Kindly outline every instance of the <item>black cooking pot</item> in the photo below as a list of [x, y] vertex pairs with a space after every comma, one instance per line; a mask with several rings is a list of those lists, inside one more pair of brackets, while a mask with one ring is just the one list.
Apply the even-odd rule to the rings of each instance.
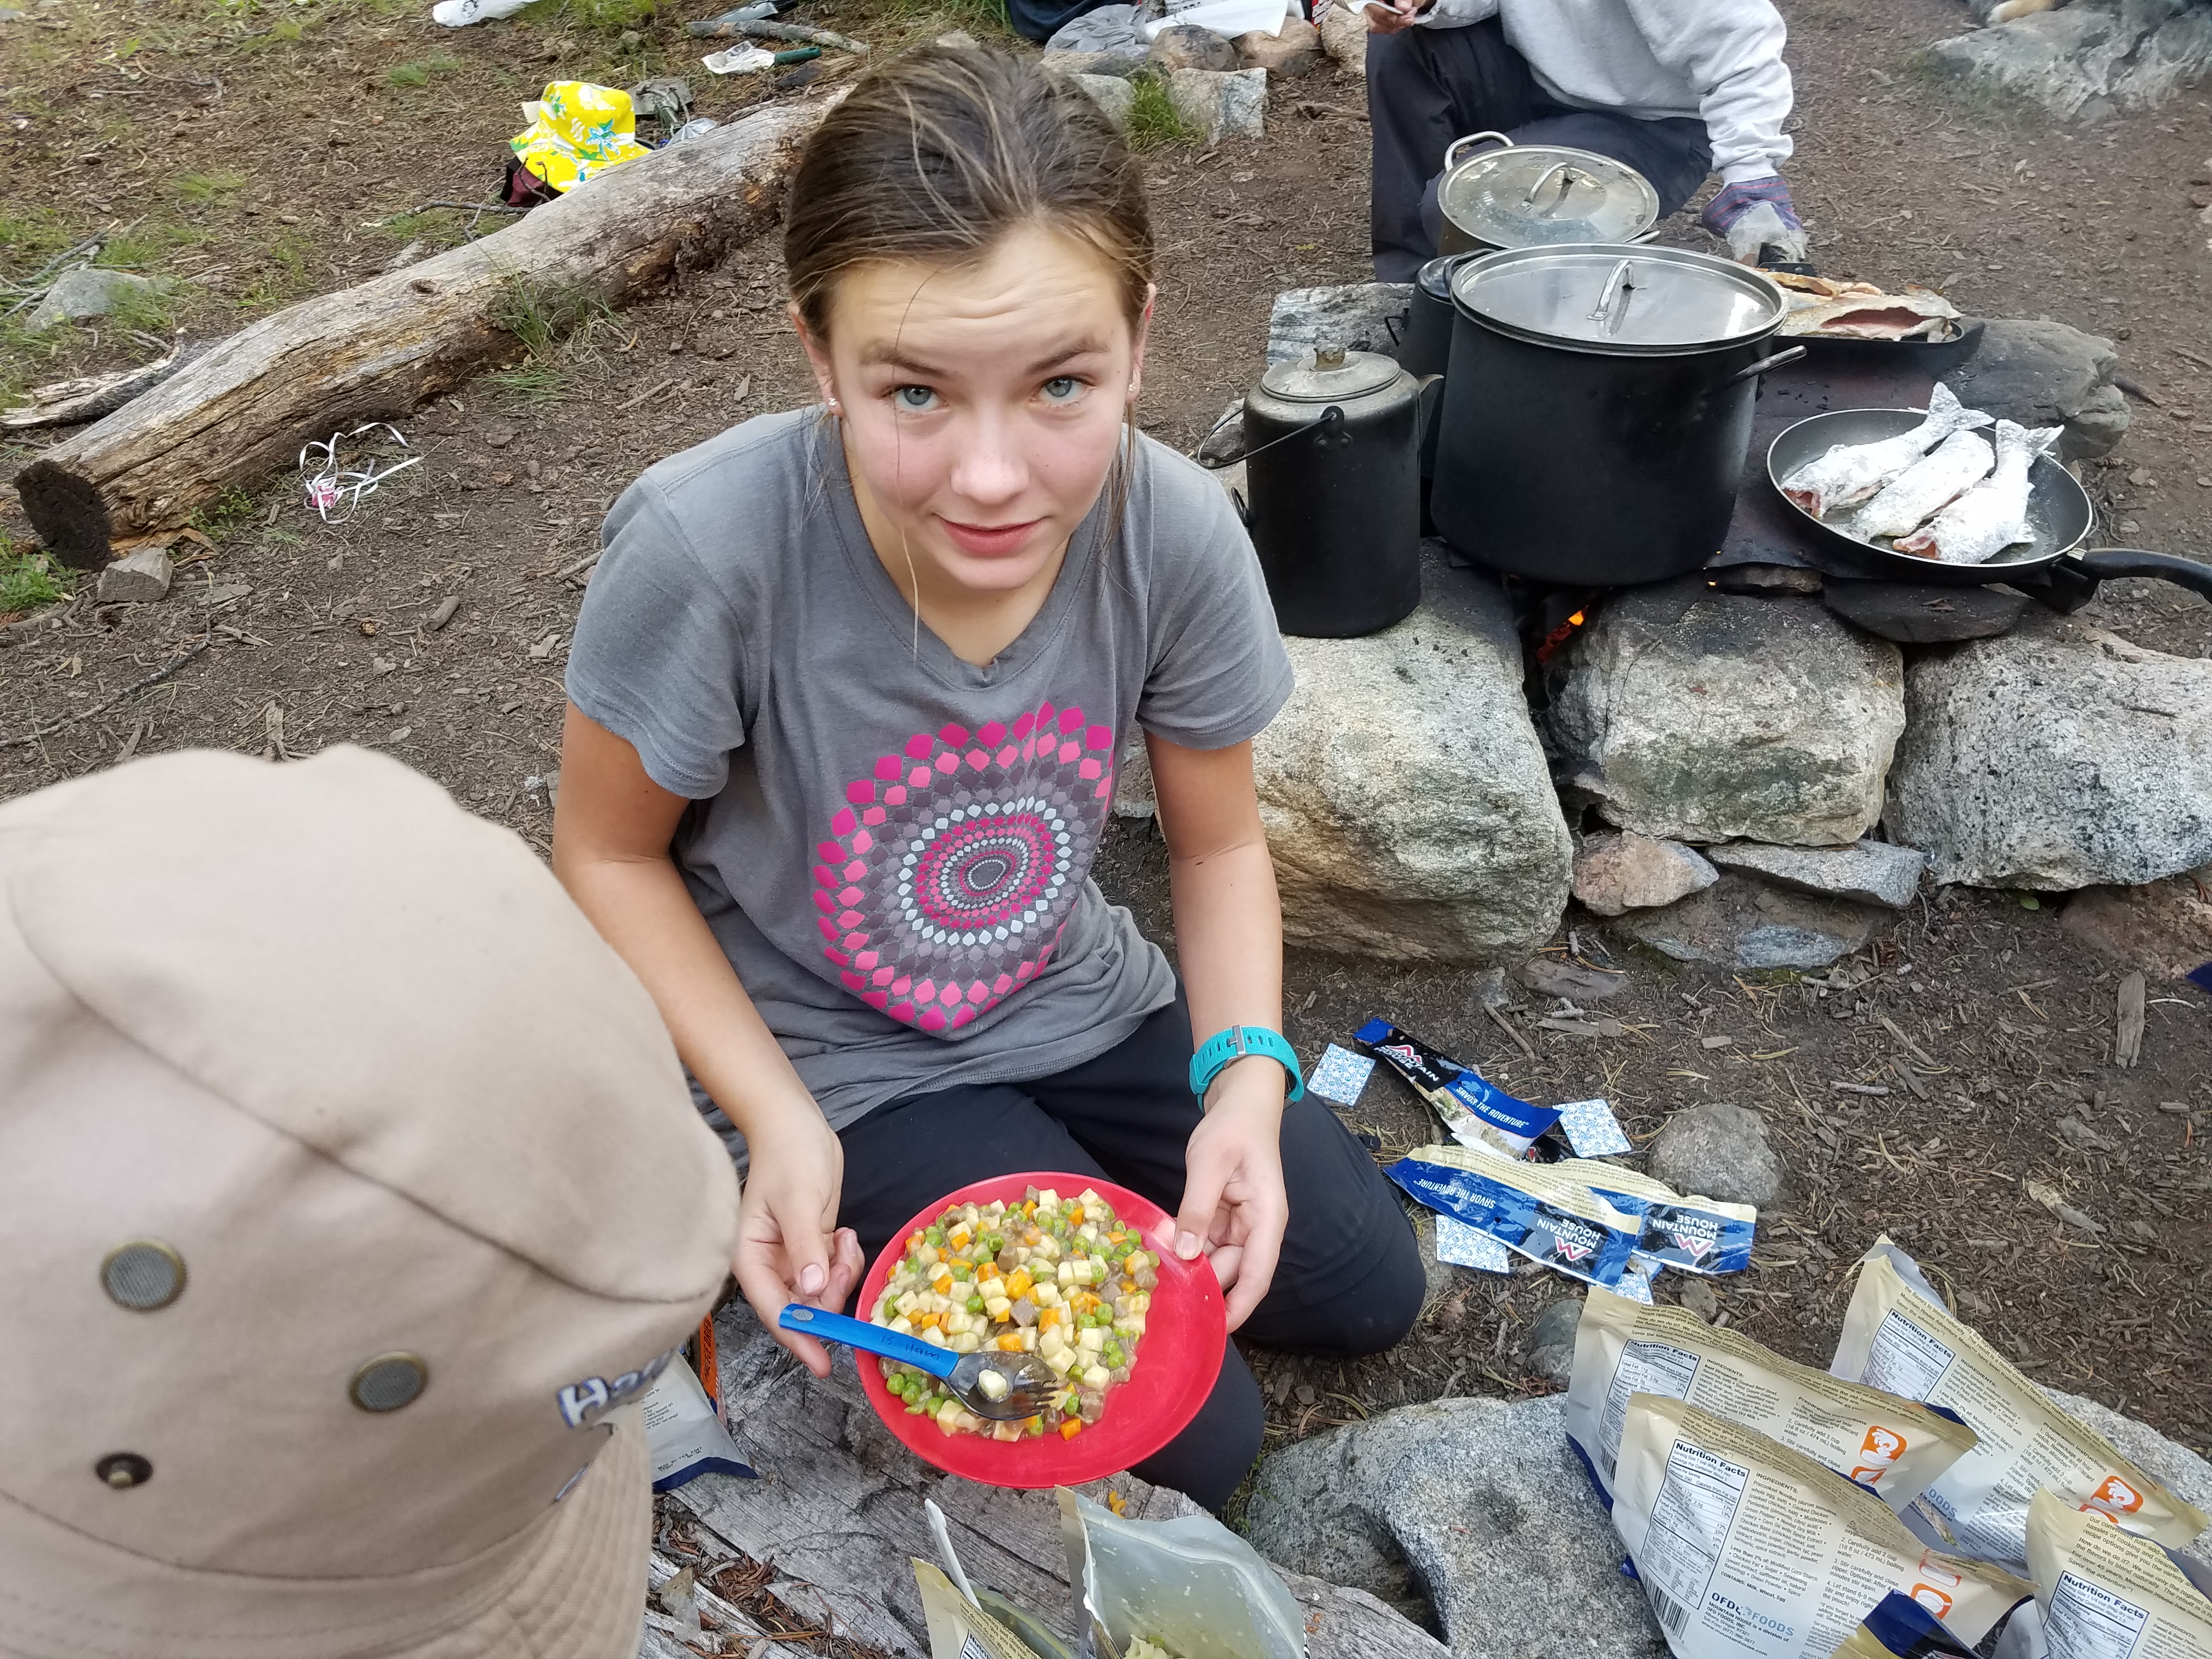
[[1742, 476], [1759, 373], [1803, 356], [1802, 347], [1770, 354], [1767, 343], [1787, 309], [1781, 289], [1764, 276], [1722, 258], [1668, 248], [1616, 244], [1508, 250], [1469, 260], [1450, 279], [1455, 316], [1439, 426], [1431, 508], [1438, 532], [1465, 556], [1494, 569], [1559, 585], [1606, 586], [1658, 581], [1700, 567], [1722, 544]]

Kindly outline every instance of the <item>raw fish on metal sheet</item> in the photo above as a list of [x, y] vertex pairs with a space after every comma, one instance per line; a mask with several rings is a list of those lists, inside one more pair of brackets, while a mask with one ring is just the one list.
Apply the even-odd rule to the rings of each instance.
[[1887, 341], [1917, 339], [1944, 341], [1956, 337], [1960, 313], [1949, 301], [1929, 290], [1912, 290], [1902, 295], [1846, 292], [1839, 297], [1814, 301], [1800, 295], [1790, 295], [1792, 307], [1777, 330], [1780, 335]]
[[1996, 458], [1990, 443], [1974, 431], [1955, 432], [1934, 451], [1895, 478], [1854, 515], [1844, 527], [1862, 540], [1905, 535], [1990, 475]]
[[1937, 514], [1924, 527], [1896, 541], [1897, 550], [1946, 562], [1984, 564], [2006, 548], [2033, 539], [2027, 520], [2031, 468], [2035, 459], [2047, 453], [2062, 434], [2063, 428], [2030, 429], [2002, 419], [1995, 429], [1996, 465], [1991, 475]]
[[1892, 438], [1860, 445], [1838, 445], [1802, 465], [1781, 483], [1784, 495], [1819, 519], [1869, 499], [1942, 441], [1959, 431], [1990, 425], [1991, 416], [1965, 408], [1950, 388], [1938, 383], [1931, 395], [1925, 419], [1919, 426]]

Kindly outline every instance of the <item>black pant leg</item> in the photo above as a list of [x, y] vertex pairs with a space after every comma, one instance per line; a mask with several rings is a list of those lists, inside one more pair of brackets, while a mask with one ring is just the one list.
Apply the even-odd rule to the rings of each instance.
[[1678, 210], [1705, 181], [1712, 168], [1710, 138], [1703, 120], [1687, 117], [1642, 119], [1613, 112], [1578, 110], [1553, 104], [1512, 134], [1516, 143], [1557, 145], [1589, 150], [1620, 161], [1641, 173], [1655, 188], [1662, 219]]
[[1510, 131], [1524, 121], [1535, 88], [1525, 61], [1504, 40], [1502, 24], [1495, 18], [1460, 28], [1412, 27], [1390, 35], [1370, 34], [1366, 79], [1372, 145], [1370, 243], [1377, 281], [1408, 282], [1437, 250], [1435, 228], [1424, 222], [1424, 194], [1441, 173], [1443, 153], [1454, 139], [1480, 131]]

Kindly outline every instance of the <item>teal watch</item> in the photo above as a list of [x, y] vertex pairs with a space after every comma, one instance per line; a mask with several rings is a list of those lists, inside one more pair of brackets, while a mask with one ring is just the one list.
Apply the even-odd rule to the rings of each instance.
[[1266, 1027], [1232, 1025], [1200, 1044], [1189, 1064], [1190, 1091], [1201, 1100], [1219, 1073], [1234, 1060], [1255, 1054], [1279, 1061], [1288, 1074], [1290, 1086], [1285, 1100], [1295, 1103], [1304, 1096], [1304, 1087], [1297, 1056], [1291, 1043], [1280, 1033]]

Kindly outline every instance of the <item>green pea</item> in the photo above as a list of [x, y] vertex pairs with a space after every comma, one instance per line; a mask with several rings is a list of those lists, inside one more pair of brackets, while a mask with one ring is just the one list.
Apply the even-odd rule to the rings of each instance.
[[965, 1304], [967, 1310], [971, 1313], [979, 1313], [984, 1310], [985, 1299], [980, 1293], [968, 1297]]
[[932, 1226], [925, 1233], [926, 1241], [933, 1245], [942, 1246], [945, 1242], [946, 1235], [942, 1226]]
[[994, 1257], [1003, 1252], [1005, 1246], [1004, 1236], [996, 1232], [988, 1236], [984, 1242], [988, 1253]]

